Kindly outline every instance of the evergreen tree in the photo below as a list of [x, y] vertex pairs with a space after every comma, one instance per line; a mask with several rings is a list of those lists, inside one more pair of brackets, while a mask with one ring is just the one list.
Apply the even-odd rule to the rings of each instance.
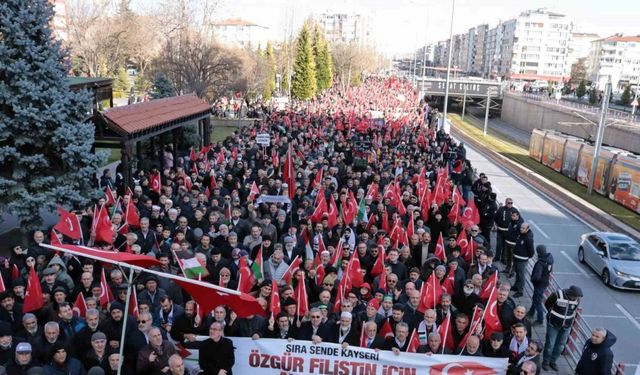
[[320, 28], [316, 26], [314, 30], [313, 46], [315, 62], [316, 62], [316, 78], [318, 91], [330, 88], [332, 85], [332, 59], [328, 44], [321, 32]]
[[114, 83], [114, 90], [128, 94], [130, 89], [130, 84], [128, 75], [124, 67], [121, 66], [118, 70], [116, 79]]
[[294, 76], [292, 84], [292, 96], [302, 100], [306, 100], [315, 96], [317, 83], [316, 80], [316, 68], [313, 53], [311, 37], [308, 24], [305, 23], [298, 37], [297, 44], [297, 51], [294, 63]]
[[290, 84], [289, 75], [289, 73], [286, 69], [282, 76], [281, 86], [281, 90], [284, 95], [285, 95], [288, 93]]
[[163, 73], [159, 73], [155, 76], [154, 85], [154, 89], [151, 95], [152, 99], [157, 99], [167, 97], [175, 96], [176, 92], [174, 87], [167, 77]]
[[19, 219], [22, 230], [26, 231], [41, 227], [40, 209], [55, 209], [56, 203], [77, 207], [87, 204], [91, 196], [97, 193], [93, 181], [98, 168], [106, 159], [103, 153], [97, 154], [91, 153], [94, 140], [94, 126], [83, 121], [91, 108], [91, 96], [87, 91], [71, 92], [65, 80], [70, 67], [65, 64], [68, 59], [59, 42], [53, 38], [51, 27], [54, 12], [51, 3], [46, 0], [2, 0], [0, 4], [0, 78], [2, 85], [0, 92], [0, 211], [11, 213]]
[[631, 101], [632, 101], [630, 85], [627, 85], [623, 91], [620, 98], [619, 104], [626, 106], [630, 105]]
[[589, 103], [592, 105], [594, 105], [598, 104], [598, 98], [597, 93], [595, 87], [594, 88], [593, 86], [589, 92]]
[[265, 55], [264, 59], [266, 64], [266, 80], [264, 90], [262, 95], [264, 100], [271, 100], [272, 94], [276, 88], [276, 64], [275, 57], [272, 44], [269, 40], [266, 46]]
[[149, 88], [150, 84], [145, 75], [139, 73], [136, 77], [134, 85], [135, 91], [137, 91], [139, 94], [144, 95], [147, 91]]
[[581, 80], [579, 85], [576, 90], [576, 94], [577, 98], [581, 99], [586, 93], [586, 85], [584, 80]]

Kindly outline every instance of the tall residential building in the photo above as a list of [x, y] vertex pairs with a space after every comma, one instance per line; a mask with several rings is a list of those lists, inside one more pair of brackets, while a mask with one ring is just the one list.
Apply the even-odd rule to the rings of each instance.
[[249, 47], [252, 48], [257, 48], [259, 45], [264, 48], [268, 39], [268, 28], [243, 19], [236, 18], [217, 21], [213, 22], [212, 27], [213, 37], [218, 41], [225, 44], [241, 48]]
[[64, 41], [68, 40], [68, 36], [69, 28], [68, 30], [69, 21], [66, 2], [65, 0], [49, 0], [50, 3], [53, 4], [54, 10], [54, 15], [52, 19], [51, 23], [55, 38]]
[[344, 43], [349, 44], [353, 43], [360, 46], [366, 46], [370, 45], [372, 41], [371, 28], [369, 17], [363, 14], [346, 12], [340, 13], [333, 13], [325, 12], [314, 16], [314, 20], [321, 26], [324, 31], [326, 39], [331, 43]]
[[586, 58], [589, 56], [592, 42], [596, 40], [601, 39], [599, 35], [594, 33], [572, 33], [569, 45], [569, 49], [568, 62], [570, 66], [578, 62], [579, 59]]
[[620, 33], [606, 38], [596, 40], [592, 42], [588, 62], [587, 75], [599, 88], [603, 88], [606, 82], [611, 79], [613, 89], [618, 91], [628, 85], [632, 85], [637, 86], [640, 80], [640, 36], [622, 36]]

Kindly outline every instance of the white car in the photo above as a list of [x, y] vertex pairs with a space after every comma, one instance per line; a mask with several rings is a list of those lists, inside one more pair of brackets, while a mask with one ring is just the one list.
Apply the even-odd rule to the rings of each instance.
[[614, 288], [640, 290], [640, 244], [628, 236], [623, 234], [608, 232], [594, 232], [581, 235], [581, 242], [578, 251], [578, 257], [581, 262], [590, 266], [600, 277], [605, 284]]

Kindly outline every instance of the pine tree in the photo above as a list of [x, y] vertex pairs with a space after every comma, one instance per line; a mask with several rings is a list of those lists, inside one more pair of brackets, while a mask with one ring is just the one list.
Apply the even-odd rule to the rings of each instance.
[[143, 95], [146, 93], [149, 88], [150, 84], [145, 75], [141, 74], [140, 74], [136, 76], [136, 78], [134, 84], [135, 91]]
[[316, 78], [318, 91], [330, 88], [332, 85], [332, 60], [327, 41], [325, 40], [320, 28], [317, 25], [314, 30], [313, 47], [316, 64]]
[[592, 87], [590, 91], [589, 92], [589, 103], [592, 105], [596, 105], [598, 102], [598, 98], [597, 93], [595, 87]]
[[269, 40], [266, 45], [265, 56], [264, 60], [266, 64], [266, 80], [264, 90], [262, 95], [264, 100], [271, 100], [272, 94], [276, 88], [276, 64], [275, 57], [272, 44]]
[[630, 85], [627, 85], [621, 95], [620, 100], [620, 104], [624, 106], [628, 106], [631, 102], [632, 100], [631, 96], [631, 92]]
[[174, 96], [176, 95], [175, 88], [166, 76], [162, 73], [158, 73], [155, 77], [154, 84], [154, 89], [151, 95], [152, 99], [157, 99], [161, 98]]
[[581, 80], [579, 85], [576, 90], [576, 95], [578, 99], [581, 99], [586, 93], [586, 85], [584, 80]]
[[124, 67], [121, 66], [118, 70], [116, 79], [114, 83], [114, 90], [128, 94], [130, 89], [130, 84], [128, 75]]
[[94, 154], [91, 149], [94, 142], [94, 126], [85, 122], [86, 115], [91, 109], [91, 96], [87, 91], [71, 92], [66, 81], [66, 74], [69, 70], [68, 57], [63, 50], [59, 41], [54, 40], [50, 26], [54, 12], [53, 7], [48, 0], [5, 0], [0, 2], [0, 78], [2, 85], [0, 92], [0, 211], [11, 213], [18, 218], [23, 231], [40, 228], [42, 221], [40, 209], [55, 209], [56, 203], [78, 207], [88, 203], [90, 197], [97, 192], [92, 182], [98, 168], [106, 159], [104, 153]]
[[308, 24], [305, 23], [298, 37], [297, 44], [297, 51], [294, 63], [294, 76], [292, 84], [292, 96], [302, 100], [306, 100], [315, 96], [317, 83], [316, 80], [315, 63], [313, 53], [311, 37]]

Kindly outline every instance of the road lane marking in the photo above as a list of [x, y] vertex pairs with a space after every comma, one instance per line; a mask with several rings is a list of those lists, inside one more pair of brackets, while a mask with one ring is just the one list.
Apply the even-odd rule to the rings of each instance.
[[[634, 374], [635, 375], [640, 375], [640, 363], [636, 364], [638, 365], [634, 365], [636, 366], [636, 370]], [[634, 366], [632, 363], [631, 366]]]
[[621, 316], [615, 315], [595, 315], [581, 314], [581, 317], [586, 318], [598, 318], [623, 319], [627, 319], [627, 317], [625, 316], [619, 315]]
[[634, 326], [640, 330], [640, 323], [626, 310], [623, 306], [619, 304], [615, 304], [615, 305], [623, 314], [626, 318], [634, 324]]
[[556, 275], [562, 275], [575, 276], [579, 276], [584, 274], [577, 272], [559, 272], [553, 271], [553, 274]]
[[536, 223], [532, 220], [528, 220], [529, 223], [536, 228], [538, 232], [543, 235], [546, 239], [550, 240], [551, 239]]
[[576, 244], [547, 244], [547, 246], [562, 247], [566, 247], [577, 248]]
[[589, 278], [592, 276], [589, 274], [577, 263], [563, 250], [561, 252], [566, 259], [577, 268], [580, 273], [586, 277]]

